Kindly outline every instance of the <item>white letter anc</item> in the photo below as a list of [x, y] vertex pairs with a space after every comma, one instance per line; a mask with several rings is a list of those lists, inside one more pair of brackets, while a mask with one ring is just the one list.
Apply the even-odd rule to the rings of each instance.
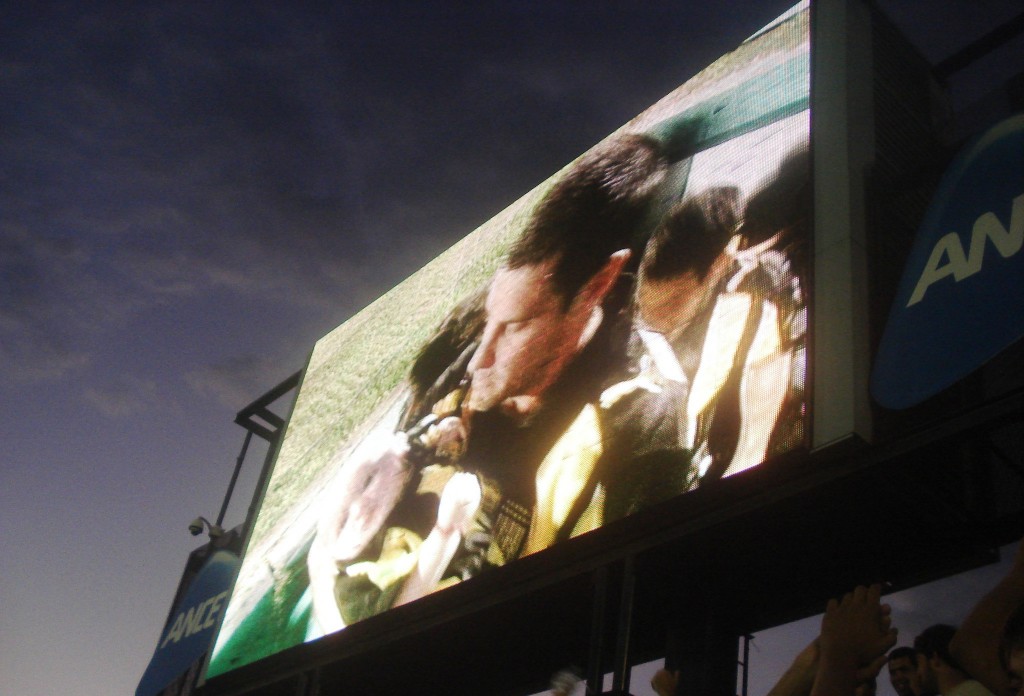
[[180, 640], [182, 632], [184, 628], [184, 614], [179, 612], [172, 627], [164, 639], [160, 646], [161, 649], [165, 647], [170, 640], [176, 643]]
[[968, 258], [969, 274], [979, 272], [982, 267], [986, 239], [991, 239], [993, 244], [1003, 258], [1009, 258], [1020, 250], [1024, 241], [1024, 193], [1013, 199], [1010, 221], [1009, 230], [1004, 227], [996, 215], [991, 212], [985, 213], [978, 218], [973, 226], [970, 253]]
[[[919, 302], [930, 285], [947, 276], [953, 275], [957, 281], [967, 276], [967, 261], [959, 237], [955, 232], [951, 232], [939, 239], [932, 251], [925, 268], [907, 304], [907, 308]], [[946, 265], [940, 265], [945, 255], [949, 261]]]
[[[1024, 244], [1024, 193], [1013, 198], [1009, 228], [1004, 227], [998, 217], [993, 212], [987, 212], [978, 217], [973, 226], [969, 257], [965, 254], [958, 235], [952, 232], [944, 236], [937, 242], [906, 306], [909, 307], [921, 301], [930, 285], [950, 275], [958, 282], [982, 270], [986, 241], [990, 239], [993, 245], [1003, 258], [1008, 258], [1019, 252]], [[948, 257], [948, 264], [941, 265], [944, 257]]]

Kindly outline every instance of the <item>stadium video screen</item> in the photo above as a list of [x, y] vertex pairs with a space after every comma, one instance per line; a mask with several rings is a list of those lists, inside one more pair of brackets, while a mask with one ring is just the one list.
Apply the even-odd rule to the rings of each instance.
[[809, 174], [809, 7], [799, 4], [645, 111], [317, 343], [313, 349], [213, 652], [206, 677], [215, 676], [444, 589], [667, 500], [686, 505], [686, 493], [804, 445], [807, 308], [811, 189]]

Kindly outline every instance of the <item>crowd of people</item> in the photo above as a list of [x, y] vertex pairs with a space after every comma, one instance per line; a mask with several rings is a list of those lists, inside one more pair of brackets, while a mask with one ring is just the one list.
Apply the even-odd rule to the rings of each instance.
[[[931, 625], [914, 638], [911, 646], [895, 647], [898, 629], [892, 625], [891, 608], [880, 600], [880, 585], [859, 586], [841, 598], [829, 601], [822, 619], [820, 634], [799, 654], [766, 696], [870, 696], [876, 693], [876, 679], [884, 667], [896, 696], [1024, 696], [1024, 544], [1020, 544], [1012, 565], [1006, 576], [973, 607], [959, 627], [943, 624]], [[659, 696], [678, 696], [679, 673], [661, 669], [653, 676], [651, 686]]]

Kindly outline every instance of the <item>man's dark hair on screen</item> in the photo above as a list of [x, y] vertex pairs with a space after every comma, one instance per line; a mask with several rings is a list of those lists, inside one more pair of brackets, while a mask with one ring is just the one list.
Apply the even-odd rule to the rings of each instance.
[[790, 151], [782, 161], [774, 177], [750, 197], [743, 214], [743, 233], [748, 244], [754, 245], [764, 241], [781, 230], [791, 228], [788, 236], [792, 239], [800, 239], [805, 236], [812, 204], [812, 188], [809, 151], [806, 145], [801, 145]]
[[699, 280], [705, 279], [713, 263], [725, 248], [736, 229], [739, 192], [736, 187], [715, 187], [697, 196], [680, 202], [667, 214], [653, 234], [645, 249], [640, 268], [642, 278], [655, 281], [673, 278], [687, 272], [694, 272]]
[[409, 371], [410, 398], [400, 421], [402, 429], [407, 429], [429, 412], [433, 403], [455, 388], [464, 376], [466, 367], [483, 329], [486, 317], [484, 306], [486, 289], [477, 291], [465, 298], [451, 310], [419, 351]]
[[510, 269], [556, 260], [551, 282], [567, 308], [582, 286], [601, 269], [613, 253], [622, 249], [637, 249], [643, 242], [649, 204], [668, 167], [657, 140], [643, 135], [620, 135], [601, 143], [573, 164], [568, 172], [553, 186], [530, 216], [523, 233], [511, 248], [506, 263]]

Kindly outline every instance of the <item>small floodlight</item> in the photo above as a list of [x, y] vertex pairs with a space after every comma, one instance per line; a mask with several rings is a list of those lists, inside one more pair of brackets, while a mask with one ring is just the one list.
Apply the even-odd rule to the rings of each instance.
[[220, 526], [209, 522], [204, 516], [197, 516], [189, 525], [188, 529], [193, 536], [197, 536], [203, 532], [204, 526], [208, 531], [208, 535], [212, 540], [223, 535], [225, 531]]

